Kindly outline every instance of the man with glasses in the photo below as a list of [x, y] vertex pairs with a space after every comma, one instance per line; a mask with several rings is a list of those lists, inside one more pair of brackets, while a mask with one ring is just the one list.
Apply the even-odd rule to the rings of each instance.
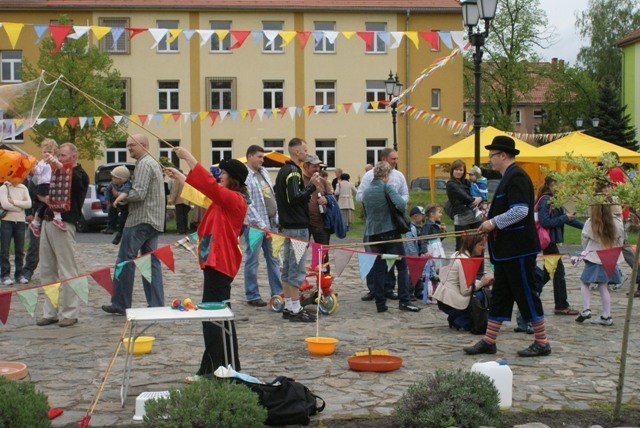
[[510, 321], [515, 301], [525, 321], [531, 322], [535, 336], [535, 342], [517, 354], [523, 357], [548, 356], [552, 351], [547, 338], [544, 315], [540, 297], [534, 292], [536, 256], [541, 251], [534, 220], [534, 189], [531, 180], [524, 170], [515, 163], [515, 156], [519, 154], [513, 139], [507, 136], [496, 136], [491, 144], [484, 147], [489, 150], [489, 161], [492, 168], [502, 173], [502, 178], [495, 192], [487, 218], [478, 229], [478, 233], [488, 233], [488, 247], [491, 261], [494, 265], [494, 282], [487, 329], [484, 338], [472, 346], [463, 348], [466, 354], [496, 354], [496, 340], [503, 322]]

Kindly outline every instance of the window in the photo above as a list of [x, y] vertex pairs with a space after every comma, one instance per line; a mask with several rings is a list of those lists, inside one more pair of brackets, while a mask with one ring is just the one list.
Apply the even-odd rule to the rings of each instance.
[[263, 145], [266, 153], [272, 152], [273, 151], [281, 153], [285, 154], [284, 153], [284, 139], [267, 139], [263, 140]]
[[207, 86], [208, 88], [208, 101], [207, 103], [209, 110], [231, 110], [235, 108], [235, 79], [223, 78], [209, 78]]
[[533, 117], [536, 118], [542, 118], [544, 114], [544, 110], [534, 110], [533, 113]]
[[315, 105], [329, 105], [328, 109], [322, 111], [335, 111], [336, 95], [336, 81], [315, 81]]
[[522, 122], [522, 114], [521, 110], [515, 110], [515, 123], [517, 124], [521, 124]]
[[22, 51], [0, 51], [1, 67], [1, 82], [20, 82], [21, 80], [22, 55]]
[[[157, 47], [157, 52], [162, 53], [171, 53], [179, 51], [178, 38], [174, 39], [170, 44], [166, 41], [172, 36], [168, 32], [158, 44]], [[175, 20], [158, 20], [157, 23], [157, 28], [166, 29], [175, 29], [179, 28], [179, 21]]]
[[432, 146], [431, 151], [431, 155], [437, 154], [437, 153], [441, 151], [441, 146]]
[[[180, 140], [171, 140], [167, 139], [166, 142], [159, 140], [159, 157], [164, 157], [168, 158], [171, 163], [177, 168], [181, 167], [180, 166], [180, 160], [171, 148], [180, 146]], [[169, 143], [170, 145], [166, 144]]]
[[[114, 39], [112, 33], [108, 32], [99, 42], [100, 50], [113, 54], [130, 54], [130, 42], [126, 32], [120, 35], [116, 44], [114, 46]], [[99, 22], [101, 26], [112, 27], [129, 27], [129, 18], [100, 18]]]
[[232, 140], [211, 140], [211, 164], [213, 165], [218, 164], [221, 160], [226, 159], [232, 159]]
[[335, 168], [336, 140], [319, 139], [315, 141], [316, 145], [316, 154], [320, 159], [325, 166], [329, 168]]
[[283, 107], [284, 86], [284, 82], [280, 81], [263, 81], [263, 108], [267, 109]]
[[[279, 35], [274, 38], [272, 42], [265, 36], [263, 36], [263, 52], [267, 53], [284, 52], [282, 44], [283, 42], [282, 37]], [[263, 21], [263, 30], [268, 31], [283, 31], [284, 22], [280, 21]]]
[[375, 32], [373, 39], [372, 49], [367, 52], [374, 53], [386, 53], [387, 49], [386, 44], [383, 40], [378, 33], [381, 32], [386, 32], [386, 23], [378, 22], [366, 22], [365, 25], [365, 31]]
[[24, 142], [24, 134], [22, 133], [16, 135], [10, 136], [12, 132], [16, 132], [15, 126], [15, 122], [10, 122], [11, 119], [15, 119], [15, 116], [9, 112], [4, 112], [0, 110], [0, 119], [9, 121], [8, 123], [2, 122], [0, 125], [0, 140], [6, 143], [20, 143]]
[[431, 92], [431, 109], [434, 110], [440, 110], [441, 106], [441, 90], [439, 89], [432, 89]]
[[[327, 37], [323, 37], [319, 43], [315, 44], [314, 51], [316, 53], [335, 53], [335, 42], [331, 42]], [[314, 22], [314, 31], [335, 31], [336, 26], [336, 22], [320, 21], [318, 22]]]
[[463, 112], [463, 122], [468, 123], [469, 123], [473, 122], [474, 118], [474, 113], [466, 110], [464, 111]]
[[[370, 102], [379, 101], [384, 101], [386, 98], [386, 92], [385, 85], [384, 81], [366, 81], [366, 101]], [[379, 103], [377, 110], [385, 110], [385, 105]], [[373, 107], [369, 105], [366, 111], [376, 111]]]
[[158, 111], [179, 111], [179, 81], [158, 81]]
[[120, 112], [130, 113], [131, 111], [130, 101], [131, 97], [130, 87], [131, 83], [130, 77], [121, 79], [122, 90], [120, 102]]
[[366, 163], [370, 164], [375, 166], [375, 165], [380, 159], [380, 152], [386, 147], [387, 143], [387, 139], [366, 139]]
[[127, 156], [126, 141], [116, 141], [112, 142], [106, 150], [106, 163], [126, 162]]
[[[226, 34], [222, 41], [217, 34], [213, 34], [211, 38], [211, 52], [230, 52], [231, 40], [230, 34]], [[231, 21], [210, 21], [211, 30], [231, 30]]]

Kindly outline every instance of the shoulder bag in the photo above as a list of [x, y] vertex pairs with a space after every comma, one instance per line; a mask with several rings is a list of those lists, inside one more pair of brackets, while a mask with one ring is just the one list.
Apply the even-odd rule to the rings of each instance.
[[[534, 207], [534, 217], [536, 229], [538, 236], [540, 244], [541, 249], [544, 250], [550, 245], [551, 241], [549, 230], [543, 227], [540, 223], [538, 216], [538, 207], [540, 202], [542, 198], [539, 198]], [[549, 211], [551, 213], [551, 207]]]

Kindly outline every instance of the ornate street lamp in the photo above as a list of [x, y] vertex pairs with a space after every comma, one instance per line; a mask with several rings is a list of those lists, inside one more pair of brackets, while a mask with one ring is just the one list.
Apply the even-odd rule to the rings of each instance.
[[[402, 89], [403, 84], [399, 82], [397, 72], [394, 78], [392, 71], [390, 71], [388, 79], [384, 81], [386, 94], [389, 96], [389, 100], [391, 100], [399, 95]], [[396, 129], [397, 119], [397, 101], [395, 102], [391, 102], [390, 106], [392, 110], [393, 140], [393, 148], [397, 153], [397, 134]]]
[[[592, 120], [592, 127], [596, 128], [597, 126], [598, 128], [599, 124], [600, 121], [598, 117], [593, 117]], [[576, 124], [578, 128], [582, 128], [584, 121], [582, 117], [578, 117], [576, 120]]]
[[[498, 0], [461, 0], [464, 25], [468, 27], [468, 35], [470, 43], [476, 48], [473, 56], [475, 83], [474, 127], [475, 138], [474, 153], [474, 161], [475, 165], [480, 165], [480, 131], [482, 124], [482, 115], [480, 109], [480, 103], [481, 97], [480, 93], [481, 65], [483, 52], [481, 48], [485, 45], [486, 39], [489, 34], [490, 22], [494, 19]], [[480, 30], [479, 19], [484, 20], [484, 30]]]

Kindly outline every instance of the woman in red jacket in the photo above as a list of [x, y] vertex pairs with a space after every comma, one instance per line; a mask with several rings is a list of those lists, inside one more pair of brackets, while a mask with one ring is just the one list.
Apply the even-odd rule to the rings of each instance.
[[[248, 171], [244, 164], [234, 159], [221, 161], [219, 166], [222, 171], [218, 183], [208, 170], [203, 167], [186, 148], [176, 147], [174, 151], [179, 158], [185, 160], [191, 171], [186, 177], [174, 168], [167, 169], [168, 175], [181, 182], [185, 181], [213, 201], [206, 211], [199, 225], [197, 232], [199, 239], [197, 254], [204, 278], [203, 302], [219, 302], [230, 298], [231, 284], [241, 264], [242, 256], [238, 243], [248, 205], [248, 195], [245, 183]], [[203, 322], [203, 332], [205, 347], [200, 368], [195, 376], [188, 377], [187, 381], [195, 380], [200, 376], [210, 377], [218, 367], [225, 364], [225, 357], [221, 339], [221, 328], [210, 322]], [[235, 325], [231, 322], [225, 322], [225, 330], [231, 333], [231, 340], [235, 357], [235, 369], [240, 371]], [[227, 360], [231, 362], [231, 349], [227, 349]]]

